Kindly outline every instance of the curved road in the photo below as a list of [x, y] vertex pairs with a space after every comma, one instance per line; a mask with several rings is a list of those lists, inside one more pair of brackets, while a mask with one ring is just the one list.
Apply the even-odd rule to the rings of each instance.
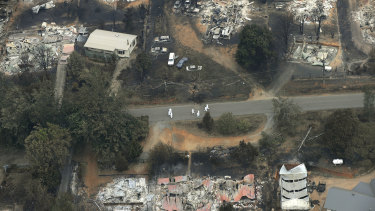
[[[363, 107], [363, 93], [351, 93], [349, 94], [315, 96], [307, 96], [291, 97], [292, 100], [301, 107], [303, 111], [323, 110], [345, 108], [356, 108]], [[186, 105], [178, 105], [164, 106], [150, 107], [134, 108], [128, 109], [130, 113], [136, 116], [148, 115], [150, 122], [177, 120], [185, 120], [198, 119], [190, 113], [192, 108], [199, 109], [201, 114], [199, 118], [203, 117], [204, 112], [203, 111], [205, 105], [184, 104]], [[263, 114], [268, 114], [272, 112], [272, 98], [268, 99], [262, 100], [252, 100], [236, 102], [226, 102], [209, 104], [211, 116], [217, 117], [226, 112], [231, 112], [235, 115], [258, 114], [265, 113]], [[168, 109], [172, 107], [173, 113], [173, 120], [168, 115]]]

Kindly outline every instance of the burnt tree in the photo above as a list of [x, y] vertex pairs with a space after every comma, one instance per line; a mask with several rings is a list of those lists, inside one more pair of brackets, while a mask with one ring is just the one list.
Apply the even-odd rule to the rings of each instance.
[[41, 68], [45, 73], [45, 75], [47, 78], [48, 80], [48, 75], [47, 71], [52, 65], [55, 61], [52, 50], [51, 48], [44, 44], [43, 44], [36, 47], [35, 50], [34, 58], [40, 69]]
[[324, 6], [322, 1], [320, 0], [318, 0], [316, 4], [317, 4], [317, 6], [313, 13], [314, 13], [314, 16], [315, 22], [318, 22], [318, 27], [316, 31], [317, 40], [319, 40], [320, 36], [321, 27], [322, 21], [326, 19], [326, 17], [324, 13]]
[[281, 40], [283, 41], [284, 47], [284, 52], [287, 53], [289, 41], [290, 38], [293, 21], [293, 14], [288, 12], [288, 13], [282, 15], [279, 20], [280, 21], [279, 23], [281, 27], [280, 36]]

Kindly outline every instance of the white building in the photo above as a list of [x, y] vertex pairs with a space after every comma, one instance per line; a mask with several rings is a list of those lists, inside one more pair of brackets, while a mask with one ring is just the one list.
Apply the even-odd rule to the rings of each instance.
[[121, 33], [102, 30], [97, 29], [91, 33], [87, 41], [84, 46], [86, 55], [90, 57], [108, 57], [114, 54], [120, 57], [130, 57], [131, 52], [133, 51], [137, 44], [136, 40], [137, 36], [128, 34]]
[[300, 164], [300, 165], [290, 168], [284, 165], [281, 168], [279, 174], [280, 174], [280, 178], [279, 182], [281, 191], [281, 208], [284, 210], [310, 210], [309, 197], [307, 190], [307, 170], [304, 164]]

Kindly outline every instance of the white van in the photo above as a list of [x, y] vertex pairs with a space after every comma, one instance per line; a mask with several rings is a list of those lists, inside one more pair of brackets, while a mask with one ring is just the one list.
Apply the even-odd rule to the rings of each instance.
[[168, 66], [173, 66], [174, 64], [175, 57], [175, 53], [171, 52], [169, 55], [168, 64]]

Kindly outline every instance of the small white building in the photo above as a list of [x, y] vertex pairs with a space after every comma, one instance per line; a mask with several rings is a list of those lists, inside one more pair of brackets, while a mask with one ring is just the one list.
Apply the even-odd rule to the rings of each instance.
[[130, 57], [131, 52], [133, 51], [137, 44], [137, 36], [128, 34], [108, 31], [97, 29], [91, 33], [87, 41], [84, 46], [85, 52], [88, 57], [108, 57], [114, 54], [120, 57]]
[[285, 166], [285, 165], [282, 166], [279, 173], [280, 174], [280, 178], [279, 182], [281, 191], [281, 208], [284, 210], [310, 210], [309, 196], [307, 190], [307, 170], [304, 164], [301, 164], [296, 166], [289, 168], [288, 169], [289, 165]]

